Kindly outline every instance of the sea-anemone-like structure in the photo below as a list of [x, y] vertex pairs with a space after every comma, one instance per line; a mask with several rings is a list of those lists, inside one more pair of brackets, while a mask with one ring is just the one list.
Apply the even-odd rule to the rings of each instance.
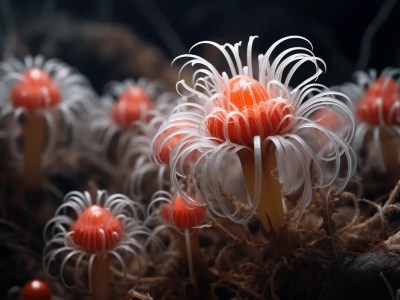
[[[82, 142], [81, 138], [85, 127], [81, 124], [90, 113], [95, 94], [86, 78], [64, 63], [56, 59], [47, 60], [42, 56], [28, 56], [22, 61], [13, 58], [0, 64], [0, 103], [1, 109], [0, 120], [4, 121], [10, 115], [12, 123], [8, 126], [17, 126], [22, 115], [27, 112], [32, 113], [43, 114], [46, 125], [47, 135], [46, 151], [51, 151], [57, 142], [72, 144]], [[15, 137], [11, 145], [13, 149], [12, 154], [20, 157], [22, 152], [18, 150]]]
[[173, 195], [165, 191], [157, 191], [154, 195], [152, 200], [148, 208], [148, 215], [154, 218], [160, 217], [160, 212], [154, 207], [161, 207], [162, 216], [167, 223], [172, 225], [179, 230], [183, 232], [184, 231], [200, 224], [206, 216], [206, 207], [198, 204], [202, 203], [194, 197], [186, 195], [191, 201], [196, 203], [197, 205], [194, 205], [183, 200], [183, 198], [179, 195]]
[[154, 110], [153, 109], [148, 112], [148, 120], [140, 120], [135, 122], [131, 138], [126, 141], [125, 150], [119, 159], [120, 166], [132, 166], [129, 170], [129, 176], [126, 181], [125, 187], [128, 195], [141, 201], [148, 201], [156, 190], [162, 190], [168, 183], [168, 179], [167, 175], [168, 164], [156, 164], [149, 154], [149, 150], [153, 139], [157, 132], [160, 126], [166, 119], [168, 115], [177, 104], [184, 101], [172, 93], [164, 93], [158, 97]]
[[49, 221], [44, 230], [44, 235], [46, 243], [43, 258], [44, 269], [52, 276], [59, 277], [64, 285], [68, 287], [76, 287], [89, 285], [95, 300], [99, 292], [104, 294], [101, 299], [107, 299], [110, 264], [119, 270], [125, 277], [133, 263], [137, 266], [137, 273], [142, 272], [146, 265], [146, 257], [145, 244], [150, 234], [150, 230], [145, 225], [143, 221], [143, 210], [140, 204], [121, 194], [107, 195], [106, 191], [99, 191], [94, 199], [89, 193], [72, 192], [66, 195], [64, 203], [57, 210], [54, 218]]
[[[194, 269], [193, 256], [197, 258], [201, 257], [201, 253], [199, 247], [198, 235], [193, 227], [198, 226], [205, 218], [207, 213], [206, 208], [199, 200], [187, 194], [185, 195], [193, 202], [197, 204], [195, 205], [187, 202], [179, 195], [173, 195], [168, 192], [160, 190], [153, 195], [152, 200], [148, 207], [148, 213], [149, 219], [157, 220], [164, 219], [163, 221], [173, 226], [177, 230], [184, 235], [185, 239], [184, 246], [182, 239], [178, 238], [182, 254], [186, 252], [189, 275], [192, 284], [196, 285]], [[170, 226], [161, 224], [154, 231], [155, 233], [163, 230]]]
[[[176, 107], [169, 118], [160, 128], [156, 138], [160, 137], [177, 122], [187, 122], [185, 128], [175, 130], [167, 136], [185, 134], [171, 152], [170, 165], [172, 183], [183, 199], [195, 205], [185, 194], [179, 178], [183, 178], [214, 214], [239, 223], [247, 222], [256, 211], [265, 228], [279, 229], [284, 223], [284, 214], [293, 220], [299, 217], [312, 199], [314, 189], [331, 188], [333, 184], [340, 191], [355, 172], [355, 157], [349, 144], [354, 132], [354, 119], [346, 96], [314, 82], [325, 68], [323, 61], [312, 53], [310, 42], [303, 37], [291, 36], [276, 41], [264, 54], [258, 55], [258, 67], [254, 68], [253, 43], [256, 37], [250, 37], [246, 52], [246, 61], [242, 62], [239, 54], [241, 43], [220, 45], [211, 41], [200, 42], [191, 48], [204, 44], [216, 47], [224, 57], [229, 68], [225, 71], [220, 71], [210, 62], [194, 54], [183, 54], [175, 60], [188, 59], [181, 69], [191, 66], [195, 67], [192, 84], [182, 80], [177, 83], [178, 92], [188, 97], [198, 97], [204, 104], [194, 102], [182, 103]], [[242, 202], [247, 208], [241, 209], [227, 201], [226, 194], [222, 187], [223, 174], [229, 170], [226, 159], [230, 156], [235, 156], [240, 160], [250, 196]], [[342, 116], [346, 122], [346, 131], [339, 134], [313, 121], [311, 116], [324, 109]], [[294, 206], [284, 202], [282, 194], [292, 194], [301, 192], [298, 203]], [[301, 76], [304, 64], [311, 66], [315, 71], [308, 77]], [[185, 168], [185, 162], [195, 152], [196, 158], [192, 168]], [[297, 42], [306, 44], [277, 51], [288, 42]], [[162, 161], [162, 146], [154, 149], [158, 160]], [[294, 76], [300, 82], [291, 87]], [[348, 168], [340, 169], [344, 161]], [[286, 208], [292, 210], [287, 215]]]
[[41, 56], [27, 56], [23, 62], [13, 59], [0, 64], [0, 120], [10, 149], [9, 153], [14, 157], [16, 162], [23, 162], [23, 168], [24, 185], [25, 189], [31, 191], [39, 189], [42, 185], [41, 178], [41, 160], [43, 156], [51, 153], [59, 146], [77, 147], [82, 146], [87, 139], [84, 121], [90, 114], [90, 108], [95, 95], [87, 79], [65, 64], [55, 59], [46, 60]]
[[[400, 69], [386, 68], [379, 76], [374, 69], [367, 72], [360, 71], [355, 73], [355, 77], [356, 83], [347, 83], [340, 87], [340, 90], [347, 94], [355, 104], [355, 114], [357, 118], [357, 125], [353, 143], [355, 151], [359, 154], [360, 168], [365, 170], [371, 167], [371, 163], [366, 159], [360, 156], [361, 149], [365, 148], [367, 143], [371, 146], [367, 149], [368, 156], [373, 157], [373, 167], [382, 173], [386, 172], [393, 166], [398, 166], [399, 160], [394, 157], [397, 149], [399, 148], [400, 122]], [[399, 173], [395, 171], [397, 178]]]
[[151, 120], [155, 104], [162, 93], [162, 87], [160, 83], [156, 81], [150, 81], [144, 78], [142, 78], [136, 81], [132, 79], [128, 79], [122, 82], [112, 82], [109, 84], [105, 94], [102, 98], [91, 125], [92, 139], [93, 143], [92, 147], [96, 151], [103, 155], [108, 155], [111, 160], [117, 163], [129, 148], [128, 146], [136, 128], [135, 124], [138, 122], [147, 122]]
[[[120, 160], [121, 165], [130, 165], [132, 160], [136, 161], [126, 183], [127, 193], [136, 199], [145, 199], [149, 202], [154, 193], [158, 190], [169, 189], [170, 185], [168, 178], [170, 167], [170, 161], [172, 150], [186, 135], [183, 133], [176, 135], [175, 130], [183, 130], [190, 125], [190, 120], [180, 120], [177, 122], [173, 122], [169, 128], [165, 130], [163, 135], [158, 135], [158, 129], [165, 121], [173, 109], [179, 104], [186, 101], [172, 93], [165, 93], [159, 97], [155, 109], [150, 112], [151, 118], [148, 122], [141, 121], [135, 122], [135, 135], [131, 138], [124, 155]], [[157, 163], [157, 159], [149, 149], [157, 149], [160, 148], [159, 163]], [[191, 159], [187, 159], [187, 163], [194, 161], [194, 155], [191, 155]], [[147, 177], [147, 182], [150, 180], [152, 184], [144, 184]], [[149, 176], [153, 176], [151, 180]]]

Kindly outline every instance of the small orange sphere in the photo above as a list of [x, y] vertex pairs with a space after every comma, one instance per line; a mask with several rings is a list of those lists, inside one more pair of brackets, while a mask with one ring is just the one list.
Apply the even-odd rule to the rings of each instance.
[[360, 120], [375, 126], [382, 123], [388, 125], [399, 124], [399, 120], [397, 120], [399, 108], [393, 109], [396, 105], [400, 105], [400, 86], [396, 81], [390, 78], [379, 78], [370, 84], [368, 88], [365, 92], [362, 98], [358, 103], [356, 109], [356, 113]]
[[[203, 206], [194, 205], [183, 200], [181, 196], [178, 195], [174, 200], [167, 204], [163, 208], [163, 215], [166, 221], [171, 223], [181, 230], [189, 229], [197, 225], [205, 218], [206, 214], [206, 208]], [[200, 203], [200, 201], [196, 199], [190, 197], [191, 200], [197, 203]], [[171, 219], [171, 211], [173, 215]]]
[[137, 86], [130, 87], [120, 96], [118, 100], [114, 105], [111, 114], [112, 118], [121, 128], [125, 129], [134, 121], [139, 120], [144, 112], [150, 109], [154, 106], [148, 93], [144, 88]]
[[122, 225], [120, 221], [114, 217], [110, 211], [98, 205], [91, 205], [85, 210], [71, 226], [72, 235], [71, 236], [75, 243], [88, 252], [97, 252], [110, 249], [114, 247], [122, 237], [123, 231]]
[[44, 70], [37, 68], [32, 68], [24, 73], [17, 83], [13, 87], [11, 91], [11, 97], [14, 107], [23, 107], [30, 111], [34, 111], [38, 109], [51, 108], [59, 104], [61, 97], [60, 89], [55, 84], [48, 74]]
[[24, 285], [21, 291], [20, 299], [23, 300], [50, 300], [51, 298], [51, 291], [46, 282], [42, 280], [36, 279], [30, 281]]
[[[222, 108], [222, 111], [211, 112], [206, 121], [206, 125], [211, 135], [224, 140], [228, 139], [234, 143], [252, 146], [254, 137], [259, 135], [262, 139], [278, 133], [289, 124], [290, 117], [293, 113], [293, 107], [282, 100], [275, 99], [271, 99], [263, 85], [255, 79], [245, 76], [240, 75], [230, 79], [228, 88], [224, 93], [224, 99], [217, 100], [216, 106]], [[233, 112], [237, 112], [241, 114], [227, 115]], [[227, 125], [227, 131], [224, 130]]]

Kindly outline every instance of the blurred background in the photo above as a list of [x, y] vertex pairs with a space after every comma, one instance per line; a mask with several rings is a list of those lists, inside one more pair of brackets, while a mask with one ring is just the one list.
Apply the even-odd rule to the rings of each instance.
[[[172, 91], [178, 78], [180, 60], [171, 67], [171, 62], [176, 56], [186, 53], [193, 44], [205, 39], [222, 43], [235, 43], [242, 40], [245, 47], [250, 35], [258, 35], [259, 39], [254, 43], [254, 53], [264, 53], [276, 40], [289, 35], [302, 35], [312, 42], [315, 55], [326, 61], [327, 71], [318, 81], [329, 86], [341, 84], [352, 79], [352, 74], [358, 69], [376, 68], [379, 72], [386, 67], [400, 67], [400, 0], [338, 0], [334, 1], [312, 0], [205, 0], [201, 1], [159, 0], [0, 0], [0, 55], [2, 59], [41, 54], [49, 58], [59, 58], [77, 69], [88, 77], [96, 91], [101, 94], [108, 81], [144, 77], [163, 80]], [[0, 249], [3, 258], [0, 262], [0, 299], [12, 285], [24, 282], [37, 268], [41, 268], [40, 255], [43, 241], [41, 231], [44, 224], [32, 224], [32, 219], [47, 220], [44, 216], [52, 214], [51, 209], [43, 210], [49, 199], [44, 198], [43, 205], [31, 200], [26, 210], [16, 210], [15, 214], [24, 228], [34, 228], [36, 240], [17, 235], [16, 244], [28, 244], [27, 249], [33, 249], [34, 259], [27, 255], [25, 261], [3, 245]], [[60, 182], [59, 186], [76, 186], [87, 184], [85, 175], [95, 173], [110, 185], [116, 180], [111, 171], [90, 161], [73, 159], [74, 165], [70, 168], [64, 168], [65, 157], [54, 156], [49, 165], [57, 165], [52, 174], [55, 182]], [[6, 196], [20, 190], [18, 175], [12, 177], [7, 170], [0, 172], [0, 183], [6, 191], [1, 197], [12, 203]], [[213, 47], [199, 47], [196, 52], [216, 64], [222, 64], [221, 57]], [[370, 42], [361, 47], [365, 32], [369, 33]], [[42, 214], [35, 216], [36, 211], [30, 209], [33, 205]], [[367, 29], [370, 24], [375, 24], [376, 31]], [[1, 232], [8, 238], [9, 227]], [[0, 216], [5, 210], [0, 204]], [[364, 54], [364, 58], [360, 60], [360, 52]], [[382, 17], [375, 21], [377, 15]]]
[[[219, 0], [194, 1], [140, 0], [28, 0], [1, 0], [1, 51], [3, 58], [12, 55], [22, 57], [28, 54], [43, 54], [48, 57], [57, 57], [77, 68], [89, 78], [99, 94], [107, 81], [114, 79], [135, 78], [143, 76], [164, 79], [172, 90], [177, 79], [178, 64], [175, 69], [169, 66], [173, 58], [188, 51], [191, 46], [200, 40], [213, 40], [221, 43], [242, 41], [246, 43], [250, 35], [260, 36], [255, 45], [257, 51], [264, 52], [276, 40], [288, 35], [301, 35], [309, 39], [313, 44], [315, 54], [324, 59], [327, 64], [327, 72], [319, 81], [330, 86], [350, 80], [360, 56], [361, 41], [367, 27], [377, 15], [383, 3], [391, 2], [392, 8], [387, 12], [382, 24], [373, 37], [371, 46], [366, 47], [370, 52], [370, 58], [360, 65], [364, 68], [374, 68], [381, 70], [387, 66], [400, 67], [400, 4], [392, 0], [372, 0], [366, 1], [344, 0], [329, 1], [309, 0], [263, 0]], [[213, 57], [214, 51], [205, 47], [199, 52], [207, 58]]]

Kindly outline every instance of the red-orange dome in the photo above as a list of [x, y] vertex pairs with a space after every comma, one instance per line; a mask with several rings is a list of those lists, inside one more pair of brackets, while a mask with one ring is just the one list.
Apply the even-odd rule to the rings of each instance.
[[396, 104], [400, 106], [400, 86], [396, 81], [390, 78], [379, 78], [370, 84], [368, 88], [365, 92], [362, 98], [358, 103], [356, 108], [356, 112], [359, 119], [374, 126], [381, 124], [392, 125], [400, 123], [398, 112], [400, 107], [394, 108]]
[[[290, 119], [289, 115], [293, 114], [293, 107], [282, 100], [270, 98], [264, 86], [259, 82], [251, 77], [239, 75], [230, 79], [228, 88], [224, 92], [224, 98], [216, 101], [216, 106], [223, 109], [220, 111], [211, 112], [206, 121], [206, 125], [211, 135], [224, 140], [228, 139], [234, 143], [252, 146], [254, 137], [259, 136], [262, 138], [279, 133], [284, 128], [288, 125]], [[228, 116], [230, 112], [237, 112], [241, 113]], [[224, 130], [227, 125], [227, 131]]]
[[[165, 205], [163, 209], [163, 215], [166, 221], [174, 224], [178, 228], [182, 230], [188, 229], [199, 224], [205, 217], [206, 213], [206, 208], [203, 206], [194, 205], [183, 200], [181, 196], [178, 195], [175, 200]], [[193, 201], [200, 204], [200, 201], [194, 198], [189, 198]], [[171, 211], [173, 215], [171, 216]]]
[[24, 73], [17, 83], [14, 86], [11, 91], [11, 97], [14, 107], [23, 107], [31, 111], [38, 110], [36, 109], [50, 108], [58, 105], [61, 100], [61, 95], [60, 90], [49, 76], [44, 70], [37, 68], [32, 68]]
[[145, 89], [139, 86], [131, 86], [120, 96], [118, 100], [114, 105], [111, 114], [113, 119], [120, 127], [124, 129], [128, 127], [132, 122], [140, 119], [144, 111], [151, 109], [154, 106], [148, 93]]
[[23, 287], [21, 291], [20, 299], [23, 300], [50, 300], [51, 298], [51, 291], [46, 282], [42, 280], [36, 279], [35, 279], [26, 283]]
[[108, 250], [114, 247], [118, 242], [122, 236], [123, 227], [120, 221], [114, 217], [110, 211], [98, 205], [91, 205], [81, 214], [71, 227], [73, 232], [71, 236], [75, 243], [88, 252], [98, 252], [104, 250]]

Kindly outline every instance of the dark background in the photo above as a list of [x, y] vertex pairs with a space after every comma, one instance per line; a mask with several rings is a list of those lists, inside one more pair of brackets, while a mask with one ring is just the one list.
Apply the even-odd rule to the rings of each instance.
[[[9, 46], [11, 33], [17, 33], [18, 41], [25, 45], [24, 51], [12, 51], [21, 57], [28, 53], [34, 54], [43, 53], [47, 56], [55, 56], [73, 65], [87, 75], [99, 93], [107, 80], [144, 76], [152, 78], [168, 78], [172, 82], [176, 81], [175, 73], [167, 71], [169, 64], [174, 57], [187, 51], [191, 45], [202, 40], [210, 40], [233, 43], [242, 40], [246, 43], [249, 35], [260, 35], [256, 45], [261, 52], [265, 51], [273, 42], [282, 37], [293, 34], [305, 36], [313, 43], [315, 54], [324, 59], [327, 64], [327, 73], [320, 78], [321, 82], [328, 85], [340, 84], [351, 79], [351, 75], [355, 70], [360, 51], [361, 40], [366, 28], [371, 22], [385, 1], [379, 0], [362, 1], [348, 0], [327, 1], [315, 0], [285, 0], [281, 1], [239, 0], [176, 1], [158, 0], [71, 0], [67, 1], [11, 0], [13, 20], [11, 26], [4, 16], [6, 0], [0, 0], [2, 4], [2, 50]], [[381, 70], [387, 66], [400, 67], [400, 4], [396, 3], [391, 12], [377, 32], [372, 42], [370, 59], [365, 67]], [[126, 58], [121, 61], [117, 61], [122, 55], [116, 53], [114, 58], [108, 61], [96, 52], [118, 51], [124, 47], [124, 37], [120, 37], [118, 43], [111, 38], [105, 40], [98, 38], [106, 31], [100, 25], [116, 23], [127, 28], [140, 44], [137, 51], [128, 47], [125, 52]], [[126, 63], [130, 53], [136, 57], [136, 62]], [[131, 66], [129, 70], [118, 68], [118, 64]], [[149, 58], [149, 63], [145, 63], [151, 54], [158, 59]], [[96, 28], [95, 33], [87, 28]], [[108, 44], [106, 51], [103, 44]], [[143, 67], [136, 68], [142, 63]], [[131, 47], [136, 47], [133, 42]]]
[[[264, 52], [277, 39], [293, 34], [305, 36], [313, 43], [315, 54], [324, 59], [327, 65], [327, 71], [319, 80], [326, 85], [337, 85], [349, 80], [356, 69], [363, 34], [385, 1], [379, 0], [362, 1], [350, 0], [327, 1], [323, 0], [264, 0], [208, 1], [126, 0], [0, 0], [0, 52], [4, 58], [15, 56], [22, 58], [29, 54], [43, 54], [48, 57], [57, 57], [77, 68], [88, 77], [97, 91], [101, 93], [105, 84], [111, 80], [122, 80], [128, 77], [137, 78], [143, 76], [163, 79], [172, 90], [178, 78], [177, 73], [179, 66], [171, 67], [172, 58], [187, 52], [190, 46], [201, 40], [213, 40], [221, 43], [242, 41], [246, 45], [249, 35], [260, 35], [259, 40], [255, 44], [255, 52]], [[18, 223], [24, 228], [31, 228], [36, 239], [28, 239], [31, 235], [22, 236], [8, 228], [1, 232], [11, 241], [30, 249], [35, 256], [16, 255], [11, 248], [0, 244], [0, 252], [3, 258], [0, 262], [0, 299], [14, 284], [21, 284], [34, 274], [33, 270], [40, 267], [41, 240], [42, 222], [50, 211], [40, 209], [48, 203], [46, 198], [39, 204], [31, 199], [22, 214], [18, 207], [12, 214], [18, 216]], [[388, 66], [400, 67], [400, 2], [396, 4], [374, 37], [371, 48], [371, 56], [364, 68], [375, 68], [379, 71]], [[9, 194], [16, 198], [23, 193], [12, 193], [20, 190], [20, 178], [0, 164], [2, 177], [0, 183], [7, 192], [3, 196], [11, 207], [14, 199], [7, 199]], [[75, 187], [86, 184], [82, 174], [72, 167], [62, 172], [56, 168], [55, 174], [59, 176], [61, 184], [67, 186], [66, 182]], [[65, 159], [55, 157], [53, 164], [63, 169]], [[214, 61], [214, 53], [207, 48], [201, 54]], [[82, 167], [78, 161], [79, 168], [93, 172], [91, 161]], [[103, 173], [94, 167], [94, 173], [103, 178]], [[110, 186], [114, 179], [110, 176], [106, 181]], [[36, 211], [42, 212], [36, 217]]]

